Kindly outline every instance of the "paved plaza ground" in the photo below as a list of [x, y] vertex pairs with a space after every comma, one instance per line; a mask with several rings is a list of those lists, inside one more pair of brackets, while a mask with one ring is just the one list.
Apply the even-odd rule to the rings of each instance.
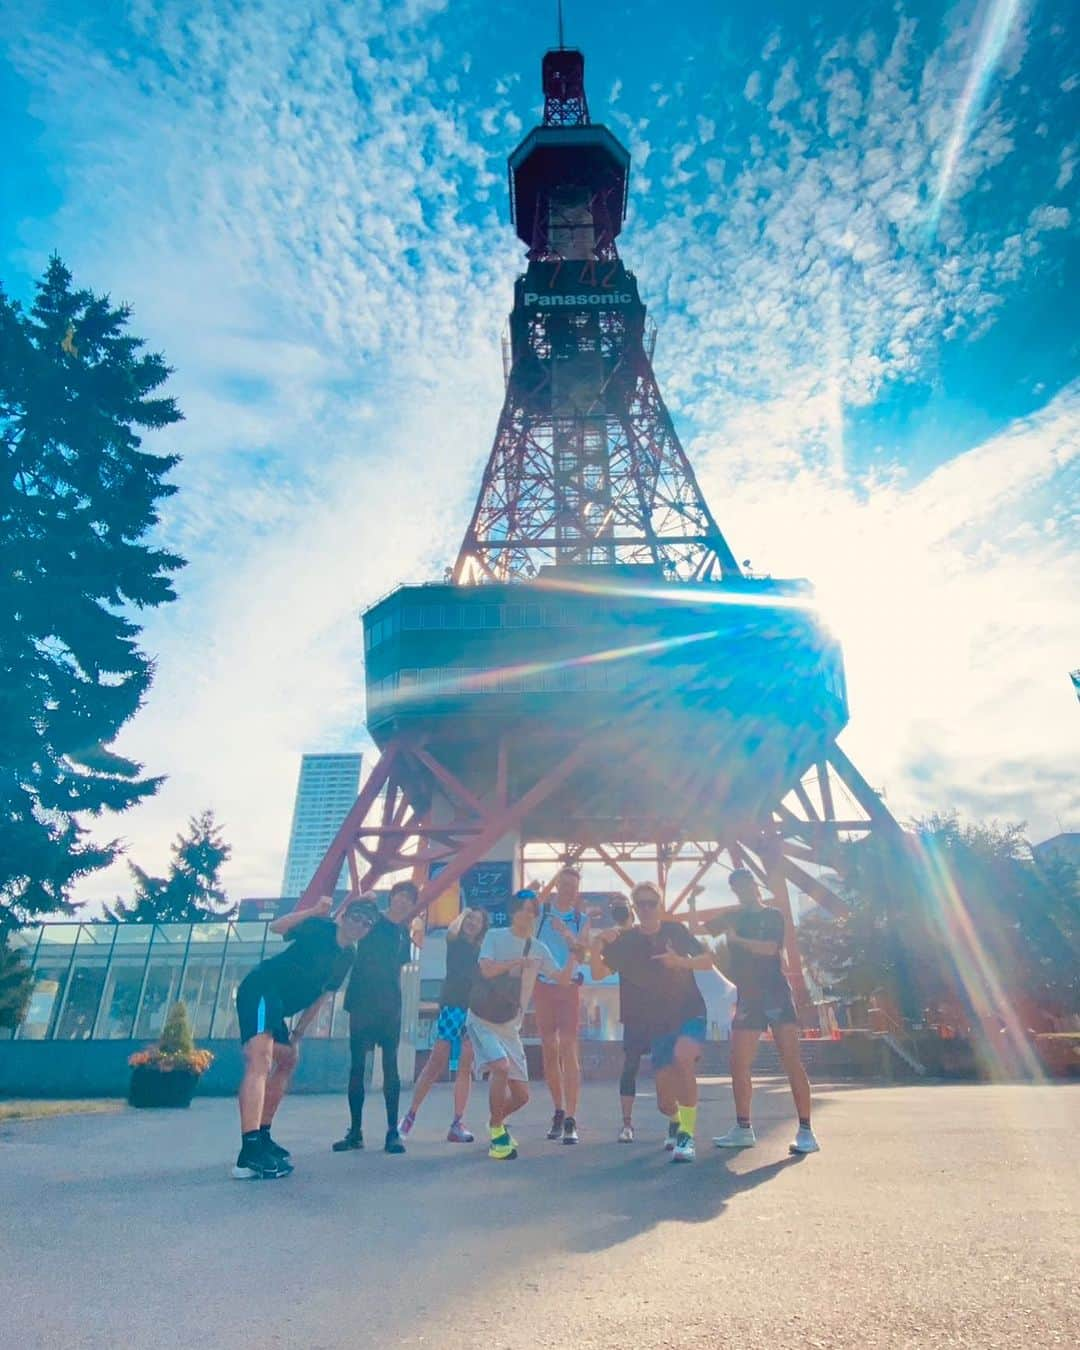
[[[543, 1140], [548, 1105], [541, 1084], [515, 1127], [523, 1152], [517, 1163], [491, 1164], [480, 1148], [442, 1143], [449, 1099], [440, 1088], [426, 1106], [406, 1156], [329, 1153], [346, 1120], [340, 1099], [302, 1096], [284, 1104], [278, 1134], [294, 1152], [295, 1176], [274, 1183], [237, 1183], [227, 1176], [237, 1146], [234, 1107], [228, 1100], [198, 1100], [188, 1113], [131, 1112], [5, 1123], [0, 1128], [0, 1338], [11, 1350], [170, 1347], [435, 1347], [439, 1350], [591, 1350], [595, 1347], [1035, 1347], [1080, 1345], [1080, 1163], [1080, 1086], [839, 1086], [818, 1089], [819, 1156], [791, 1160], [789, 1099], [782, 1082], [769, 1080], [755, 1098], [759, 1147], [733, 1157], [713, 1150], [708, 1138], [732, 1123], [727, 1082], [705, 1084], [697, 1164], [673, 1167], [659, 1147], [662, 1131], [652, 1096], [639, 1100], [639, 1142], [615, 1145], [616, 1085], [590, 1085], [581, 1114], [583, 1138], [576, 1150]], [[371, 1098], [369, 1138], [380, 1141], [381, 1097]]]

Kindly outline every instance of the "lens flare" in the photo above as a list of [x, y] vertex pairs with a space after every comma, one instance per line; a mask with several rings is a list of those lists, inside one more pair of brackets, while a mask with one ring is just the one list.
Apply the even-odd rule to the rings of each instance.
[[[714, 639], [719, 635], [719, 630], [710, 630], [606, 649], [551, 661], [520, 663], [470, 672], [464, 671], [459, 675], [445, 677], [438, 687], [442, 695], [469, 692], [491, 687], [492, 682], [510, 682], [573, 668], [591, 666], [670, 651], [681, 647]], [[397, 688], [387, 701], [395, 705], [431, 699], [432, 688], [419, 685], [413, 688]]]
[[961, 157], [986, 98], [992, 77], [1010, 33], [1024, 4], [1024, 0], [990, 0], [964, 89], [960, 99], [953, 128], [942, 157], [938, 181], [927, 222], [927, 233], [931, 239], [935, 236], [943, 209], [950, 192]]
[[1020, 1074], [1027, 1079], [1042, 1080], [1044, 1075], [991, 955], [979, 934], [966, 903], [957, 886], [944, 850], [932, 841], [921, 839], [917, 845], [917, 863], [923, 890], [930, 903], [930, 915], [939, 938], [965, 991], [970, 1005], [986, 1032], [984, 1044], [993, 1056], [995, 1076], [1008, 1079]]

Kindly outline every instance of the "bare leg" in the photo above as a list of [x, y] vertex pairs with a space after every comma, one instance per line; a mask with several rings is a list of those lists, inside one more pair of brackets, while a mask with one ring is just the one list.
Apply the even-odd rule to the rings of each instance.
[[450, 1042], [438, 1039], [433, 1046], [420, 1077], [416, 1082], [409, 1112], [415, 1116], [434, 1083], [440, 1080], [448, 1066], [450, 1054]]
[[580, 1099], [581, 1073], [578, 1042], [576, 1036], [560, 1036], [559, 1042], [561, 1051], [561, 1072], [567, 1115], [576, 1118]]
[[520, 1081], [510, 1080], [507, 1086], [507, 1102], [504, 1118], [517, 1111], [529, 1101], [530, 1095], [528, 1084]]
[[774, 1028], [773, 1033], [782, 1062], [788, 1077], [799, 1120], [809, 1120], [811, 1113], [811, 1090], [809, 1080], [802, 1062], [799, 1044], [799, 1028], [794, 1025], [785, 1025]]
[[564, 1109], [564, 1100], [559, 1048], [559, 1040], [557, 1034], [553, 1033], [542, 1038], [542, 1057], [544, 1078], [552, 1097], [554, 1109], [558, 1111]]
[[262, 1123], [268, 1078], [271, 1072], [273, 1061], [273, 1039], [269, 1033], [261, 1033], [249, 1039], [244, 1045], [245, 1070], [238, 1094], [242, 1134], [257, 1131]]
[[655, 1072], [655, 1082], [658, 1108], [662, 1114], [671, 1119], [676, 1115], [679, 1104], [678, 1094], [679, 1070], [675, 1064], [670, 1064], [660, 1069]]
[[273, 1047], [273, 1055], [272, 1070], [267, 1080], [260, 1124], [269, 1128], [292, 1079], [299, 1057], [299, 1048], [295, 1045], [283, 1045], [275, 1043]]
[[756, 1055], [760, 1032], [755, 1030], [733, 1030], [731, 1042], [730, 1061], [732, 1084], [737, 1119], [749, 1119], [751, 1112], [752, 1090], [751, 1068]]
[[474, 1059], [474, 1053], [471, 1040], [464, 1038], [462, 1044], [457, 1074], [454, 1086], [454, 1114], [457, 1119], [463, 1118], [469, 1100]]
[[487, 1065], [489, 1073], [489, 1093], [490, 1125], [494, 1128], [501, 1126], [505, 1120], [509, 1100], [508, 1083], [509, 1061], [504, 1058]]
[[679, 1106], [694, 1108], [698, 1102], [698, 1086], [696, 1076], [696, 1067], [701, 1054], [701, 1048], [698, 1042], [690, 1038], [683, 1037], [678, 1040], [675, 1047], [675, 1062], [672, 1067], [676, 1071], [678, 1100]]

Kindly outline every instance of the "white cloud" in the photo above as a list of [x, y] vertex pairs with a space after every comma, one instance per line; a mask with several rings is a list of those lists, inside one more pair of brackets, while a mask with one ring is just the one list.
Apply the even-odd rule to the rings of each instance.
[[795, 59], [789, 59], [782, 68], [780, 73], [775, 82], [772, 97], [767, 105], [768, 110], [774, 114], [779, 112], [800, 97], [801, 90], [795, 76], [797, 65]]

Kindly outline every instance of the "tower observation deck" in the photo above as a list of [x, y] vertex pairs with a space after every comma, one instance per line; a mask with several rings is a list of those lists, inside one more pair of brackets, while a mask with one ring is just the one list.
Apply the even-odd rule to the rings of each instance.
[[887, 811], [836, 744], [848, 717], [841, 649], [816, 615], [809, 583], [745, 576], [705, 501], [656, 383], [646, 344], [646, 308], [617, 248], [629, 199], [630, 155], [611, 131], [590, 121], [581, 52], [561, 47], [543, 56], [544, 118], [508, 157], [510, 215], [528, 255], [509, 319], [511, 359], [503, 407], [475, 506], [447, 582], [398, 588], [363, 614], [368, 728], [382, 755], [303, 899], [312, 902], [348, 862], [354, 889], [409, 867], [423, 884], [420, 903], [427, 906], [474, 864], [498, 855], [521, 869], [550, 857], [606, 862], [628, 884], [636, 861], [655, 864], [661, 886], [683, 880], [668, 908], [684, 904], [713, 865], [749, 865], [786, 905], [789, 881], [834, 910], [843, 907], [821, 876], [840, 838], [872, 827], [896, 828]]

